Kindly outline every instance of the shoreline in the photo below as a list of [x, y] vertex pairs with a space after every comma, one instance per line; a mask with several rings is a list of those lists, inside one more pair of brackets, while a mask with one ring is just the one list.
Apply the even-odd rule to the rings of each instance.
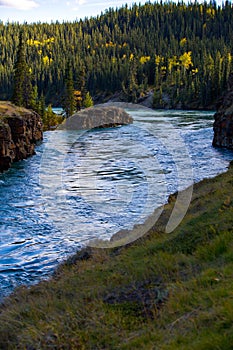
[[[141, 238], [124, 246], [108, 249], [84, 248], [60, 265], [52, 277], [31, 287], [20, 287], [4, 300], [0, 308], [0, 348], [9, 350], [19, 348], [46, 349], [50, 348], [75, 349], [148, 349], [156, 344], [158, 348], [169, 349], [180, 349], [188, 344], [190, 349], [199, 338], [199, 343], [204, 342], [209, 331], [208, 341], [211, 347], [216, 343], [216, 337], [220, 337], [218, 341], [220, 347], [229, 337], [232, 328], [225, 328], [225, 324], [231, 317], [230, 298], [232, 294], [233, 240], [233, 161], [227, 171], [209, 179], [204, 179], [194, 185], [192, 199], [187, 214], [178, 227], [171, 233], [164, 232], [164, 228], [176, 202], [175, 194], [171, 196], [156, 224]], [[193, 329], [193, 321], [197, 325]], [[221, 323], [224, 316], [225, 323]]]
[[[141, 224], [138, 228], [138, 230], [139, 232], [142, 228], [145, 232], [142, 234], [145, 234], [146, 233], [147, 229], [145, 231], [144, 225], [143, 224], [145, 223]], [[139, 238], [141, 235], [140, 231], [138, 234]], [[116, 235], [119, 235], [119, 231], [118, 233], [113, 236], [116, 237]], [[26, 279], [25, 278], [25, 283], [27, 283]], [[144, 107], [141, 108], [144, 110]], [[136, 233], [136, 237], [137, 239], [137, 235]], [[125, 244], [124, 241], [123, 244]], [[113, 239], [112, 237], [112, 239], [111, 242]], [[165, 205], [165, 202], [164, 203]], [[151, 207], [152, 209], [152, 206]]]
[[229, 164], [226, 170], [214, 176], [206, 178], [194, 183], [183, 190], [175, 192], [169, 195], [166, 202], [153, 210], [153, 211], [146, 219], [143, 223], [137, 224], [136, 223], [132, 229], [122, 229], [112, 235], [109, 240], [105, 241], [97, 238], [93, 240], [88, 244], [75, 252], [66, 259], [59, 263], [53, 272], [44, 279], [39, 281], [34, 284], [18, 286], [8, 294], [1, 299], [0, 300], [0, 314], [1, 312], [1, 307], [6, 302], [4, 301], [12, 297], [14, 298], [18, 291], [33, 288], [45, 282], [49, 282], [58, 275], [64, 266], [69, 266], [78, 262], [88, 260], [92, 258], [95, 251], [102, 250], [111, 250], [118, 254], [123, 249], [132, 246], [142, 240], [147, 238], [155, 231], [161, 234], [165, 234], [168, 221], [174, 209], [178, 194], [185, 194], [187, 191], [190, 196], [190, 189], [192, 192], [190, 205], [195, 198], [194, 191], [195, 193], [195, 188], [200, 186], [204, 183], [218, 178], [220, 176], [227, 173], [233, 166], [233, 159]]
[[[60, 264], [54, 273], [55, 276], [63, 265], [68, 265], [77, 263], [79, 261], [91, 259], [93, 251], [101, 249], [113, 250], [115, 252], [120, 251], [125, 248], [132, 246], [141, 240], [148, 238], [155, 230], [158, 234], [173, 233], [171, 232], [166, 232], [166, 227], [175, 206], [178, 194], [184, 194], [192, 190], [192, 194], [190, 204], [197, 199], [196, 190], [204, 184], [216, 180], [223, 175], [228, 173], [232, 169], [233, 171], [233, 159], [229, 164], [226, 170], [214, 176], [206, 178], [194, 183], [181, 191], [177, 191], [169, 195], [167, 201], [162, 205], [154, 209], [153, 213], [149, 215], [143, 223], [134, 225], [133, 229], [123, 229], [113, 234], [109, 240], [105, 241], [98, 239], [92, 240], [93, 243], [82, 248]], [[177, 226], [183, 223], [181, 221]], [[189, 208], [187, 210], [188, 213]]]

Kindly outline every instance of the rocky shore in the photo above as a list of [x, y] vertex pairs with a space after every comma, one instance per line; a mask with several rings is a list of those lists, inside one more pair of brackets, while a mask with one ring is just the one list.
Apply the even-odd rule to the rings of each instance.
[[10, 168], [12, 163], [26, 158], [34, 154], [35, 152], [35, 143], [43, 139], [42, 126], [42, 121], [40, 116], [36, 112], [20, 107], [18, 107], [9, 102], [0, 102], [0, 173]]

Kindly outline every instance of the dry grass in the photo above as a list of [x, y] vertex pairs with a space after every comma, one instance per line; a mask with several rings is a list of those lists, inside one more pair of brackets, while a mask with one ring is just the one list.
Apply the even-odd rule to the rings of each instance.
[[28, 110], [22, 107], [15, 106], [15, 105], [8, 101], [0, 101], [0, 118], [6, 117], [10, 117], [14, 115], [22, 114], [23, 113], [28, 112]]

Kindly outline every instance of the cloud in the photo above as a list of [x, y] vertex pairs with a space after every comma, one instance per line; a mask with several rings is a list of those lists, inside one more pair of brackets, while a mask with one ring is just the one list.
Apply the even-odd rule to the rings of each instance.
[[[88, 0], [75, 0], [72, 4], [73, 5], [72, 10], [72, 11], [76, 12], [80, 10], [80, 6], [85, 5], [87, 1]], [[69, 6], [71, 5], [70, 1], [69, 1], [66, 3], [68, 7]]]
[[35, 8], [39, 6], [39, 4], [32, 0], [0, 0], [0, 7], [7, 7], [22, 10], [29, 10]]
[[86, 0], [76, 0], [75, 3], [79, 5], [82, 5], [86, 3]]

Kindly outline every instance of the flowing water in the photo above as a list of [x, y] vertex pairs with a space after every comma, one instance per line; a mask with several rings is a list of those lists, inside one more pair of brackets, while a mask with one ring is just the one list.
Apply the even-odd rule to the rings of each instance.
[[94, 238], [108, 239], [121, 229], [131, 229], [136, 224], [143, 223], [147, 217], [157, 207], [165, 203], [169, 194], [207, 177], [212, 177], [226, 170], [229, 163], [233, 158], [233, 152], [222, 149], [215, 149], [211, 146], [213, 134], [212, 127], [214, 114], [210, 112], [177, 111], [156, 111], [135, 108], [128, 111], [134, 118], [134, 124], [114, 128], [90, 130], [85, 132], [58, 130], [45, 133], [43, 143], [37, 146], [36, 156], [15, 164], [8, 172], [0, 175], [0, 299], [8, 294], [16, 287], [22, 284], [28, 285], [50, 276], [59, 263]]

